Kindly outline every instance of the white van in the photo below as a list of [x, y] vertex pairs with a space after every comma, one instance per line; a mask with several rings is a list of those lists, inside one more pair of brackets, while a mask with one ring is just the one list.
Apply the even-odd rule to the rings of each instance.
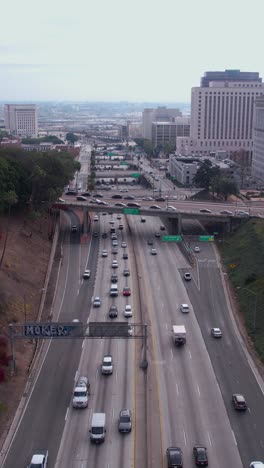
[[106, 417], [105, 413], [93, 413], [91, 426], [90, 433], [90, 441], [96, 443], [96, 444], [104, 442], [105, 438], [106, 426], [105, 428], [106, 421]]
[[110, 289], [110, 296], [114, 297], [118, 296], [118, 288], [117, 284], [113, 284], [112, 282]]

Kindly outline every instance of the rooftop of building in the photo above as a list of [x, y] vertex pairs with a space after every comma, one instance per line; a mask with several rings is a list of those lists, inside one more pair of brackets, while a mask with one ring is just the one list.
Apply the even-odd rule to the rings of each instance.
[[204, 75], [201, 79], [201, 87], [209, 87], [209, 83], [212, 81], [237, 81], [252, 82], [252, 81], [262, 83], [262, 78], [260, 77], [258, 72], [243, 72], [238, 69], [227, 69], [224, 71], [208, 71], [204, 73]]

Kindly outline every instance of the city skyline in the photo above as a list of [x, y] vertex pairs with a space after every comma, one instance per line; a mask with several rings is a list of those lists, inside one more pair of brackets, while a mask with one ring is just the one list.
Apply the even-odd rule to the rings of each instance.
[[[42, 101], [51, 100], [84, 101], [191, 102], [191, 87], [199, 86], [201, 76], [208, 70], [236, 69], [259, 72], [264, 77], [264, 67], [256, 51], [256, 44], [261, 43], [262, 15], [258, 14], [251, 20], [247, 10], [236, 0], [231, 3], [226, 0], [222, 1], [216, 12], [210, 0], [204, 0], [202, 6], [193, 0], [178, 4], [171, 0], [162, 3], [148, 0], [133, 2], [114, 0], [110, 3], [76, 0], [74, 7], [60, 0], [55, 3], [48, 0], [42, 12], [32, 0], [28, 0], [26, 9], [17, 0], [12, 4], [5, 4], [2, 10], [3, 20], [0, 35], [0, 101]], [[259, 13], [263, 4], [258, 0], [251, 0], [251, 10]]]

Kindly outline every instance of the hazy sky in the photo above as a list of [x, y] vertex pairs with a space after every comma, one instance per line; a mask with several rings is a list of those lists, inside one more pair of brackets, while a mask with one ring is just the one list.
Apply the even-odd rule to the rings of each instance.
[[191, 86], [199, 86], [200, 78], [206, 70], [240, 69], [244, 71], [258, 71], [264, 79], [263, 46], [264, 42], [263, 27], [264, 0], [74, 0], [46, 0], [42, 2], [34, 0], [15, 0], [11, 2], [4, 2], [1, 8], [0, 49], [0, 100], [111, 100], [150, 101], [190, 101]]

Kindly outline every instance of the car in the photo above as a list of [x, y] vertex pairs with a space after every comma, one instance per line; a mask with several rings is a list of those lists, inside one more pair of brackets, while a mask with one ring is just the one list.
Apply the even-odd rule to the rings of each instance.
[[243, 410], [241, 411], [247, 410], [247, 406], [246, 401], [243, 395], [241, 394], [234, 394], [232, 395], [232, 399], [235, 409], [238, 410]]
[[249, 212], [247, 212], [243, 210], [236, 210], [235, 213], [235, 215], [242, 217], [243, 217], [249, 216]]
[[124, 197], [124, 199], [129, 200], [133, 200], [136, 198], [132, 195], [128, 195]]
[[115, 222], [112, 218], [109, 222], [109, 224], [114, 225], [115, 223]]
[[201, 214], [202, 213], [211, 213], [211, 210], [204, 208], [199, 210]]
[[161, 209], [161, 207], [157, 205], [152, 205], [148, 208], [153, 209]]
[[148, 239], [147, 241], [147, 245], [153, 245], [154, 243], [152, 239]]
[[118, 221], [119, 219], [120, 221], [122, 217], [119, 213], [117, 216]]
[[150, 195], [149, 197], [143, 197], [142, 200], [147, 201], [153, 201], [153, 199]]
[[145, 217], [141, 217], [141, 222], [144, 223], [146, 222], [146, 218]]
[[94, 298], [93, 305], [95, 307], [100, 307], [101, 305], [101, 300], [99, 296], [97, 296]]
[[155, 234], [156, 235], [154, 236], [159, 238], [161, 236], [160, 232], [157, 231]]
[[200, 251], [200, 247], [199, 246], [195, 246], [194, 248], [194, 252], [197, 253], [201, 252]]
[[97, 204], [98, 200], [94, 198], [93, 197], [90, 201], [91, 204]]
[[106, 202], [101, 200], [98, 200], [97, 203], [98, 205], [102, 205], [107, 206], [110, 204]]
[[119, 225], [118, 229], [121, 230], [123, 230], [123, 224], [119, 224]]
[[191, 273], [187, 272], [186, 273], [185, 271], [184, 276], [185, 281], [190, 281], [192, 278]]
[[168, 205], [166, 209], [168, 210], [177, 211], [177, 208], [173, 206], [169, 205], [169, 207]]
[[87, 198], [85, 196], [79, 195], [76, 197], [77, 202], [78, 201], [87, 201]]
[[163, 202], [167, 200], [163, 197], [158, 197], [154, 199], [156, 200], [155, 201]]
[[98, 193], [94, 194], [94, 197], [97, 198], [103, 198], [104, 196], [104, 195], [100, 193]]
[[112, 254], [114, 254], [114, 255], [118, 254], [118, 247], [113, 247], [112, 250]]
[[182, 303], [180, 306], [180, 311], [183, 313], [189, 313], [190, 309], [188, 304], [186, 303]]
[[208, 460], [207, 451], [206, 447], [202, 446], [195, 446], [193, 449], [193, 453], [196, 465], [199, 466], [208, 466]]
[[77, 232], [78, 230], [77, 226], [76, 225], [72, 225], [71, 230], [71, 232]]
[[115, 203], [115, 206], [118, 207], [124, 207], [128, 206], [124, 203], [120, 203], [122, 202], [118, 203]]
[[113, 240], [117, 240], [117, 234], [116, 233], [112, 233], [111, 236], [111, 238], [112, 242]]
[[77, 195], [77, 191], [73, 190], [69, 190], [65, 192], [65, 195], [72, 196], [73, 196]]
[[93, 221], [94, 220], [96, 223], [99, 219], [98, 215], [94, 215]]
[[112, 240], [112, 245], [113, 247], [117, 247], [118, 245], [118, 241], [115, 239]]
[[233, 216], [231, 215], [233, 215], [233, 212], [227, 210], [224, 210], [220, 211], [220, 214]]
[[87, 197], [91, 196], [91, 193], [87, 191], [82, 193], [81, 192], [81, 196], [83, 196]]
[[150, 253], [152, 254], [150, 255], [157, 255], [157, 250], [154, 248], [152, 248]]
[[132, 309], [131, 305], [126, 305], [125, 307], [124, 316], [127, 318], [132, 317], [133, 313], [132, 315]]
[[118, 262], [115, 260], [113, 260], [112, 263], [112, 268], [118, 268]]
[[123, 270], [123, 276], [127, 277], [130, 276], [130, 270], [126, 268], [126, 269]]
[[80, 320], [78, 319], [73, 319], [72, 322], [75, 323], [80, 323]]
[[250, 463], [250, 468], [264, 468], [264, 463], [259, 461], [254, 461]]
[[159, 192], [159, 189], [156, 188], [152, 191], [155, 192]]
[[128, 409], [124, 409], [120, 411], [119, 415], [118, 428], [119, 432], [123, 433], [127, 433], [131, 432], [132, 428], [132, 418], [131, 411]]
[[123, 241], [121, 244], [122, 249], [123, 248], [126, 248], [127, 247], [127, 243]]
[[220, 338], [222, 337], [222, 333], [220, 329], [221, 328], [213, 327], [215, 328], [211, 328], [211, 335], [216, 338]]
[[160, 228], [160, 230], [164, 231], [166, 229], [164, 225], [161, 225]]
[[89, 279], [90, 277], [90, 270], [86, 269], [85, 268], [83, 275], [83, 279]]
[[106, 232], [103, 232], [102, 234], [102, 238], [107, 238], [108, 236]]
[[99, 233], [96, 231], [93, 232], [93, 237], [95, 238], [99, 236]]
[[183, 467], [183, 463], [182, 450], [178, 447], [168, 447], [166, 451], [167, 463], [167, 467], [170, 468], [181, 468]]
[[109, 317], [112, 318], [117, 318], [118, 314], [118, 311], [117, 306], [113, 305], [111, 305], [109, 311]]
[[108, 255], [108, 254], [107, 250], [103, 250], [101, 256], [103, 257], [107, 257]]
[[120, 192], [128, 192], [128, 189], [126, 188], [122, 188], [121, 187]]
[[114, 194], [114, 196], [113, 194], [111, 198], [114, 199], [122, 199], [123, 198], [122, 195], [118, 194]]
[[103, 358], [102, 364], [101, 367], [101, 373], [105, 375], [108, 375], [113, 373], [113, 363], [112, 356], [110, 355], [105, 355]]
[[128, 253], [124, 252], [123, 255], [123, 259], [128, 259]]
[[127, 203], [127, 206], [130, 207], [141, 208], [141, 205], [138, 203], [134, 202], [131, 202]]
[[118, 275], [114, 273], [114, 274], [111, 275], [111, 283], [117, 283], [118, 281]]
[[131, 324], [128, 324], [128, 335], [129, 337], [133, 336], [133, 328]]
[[131, 291], [130, 287], [126, 286], [123, 288], [123, 296], [127, 296], [126, 297], [131, 295]]

